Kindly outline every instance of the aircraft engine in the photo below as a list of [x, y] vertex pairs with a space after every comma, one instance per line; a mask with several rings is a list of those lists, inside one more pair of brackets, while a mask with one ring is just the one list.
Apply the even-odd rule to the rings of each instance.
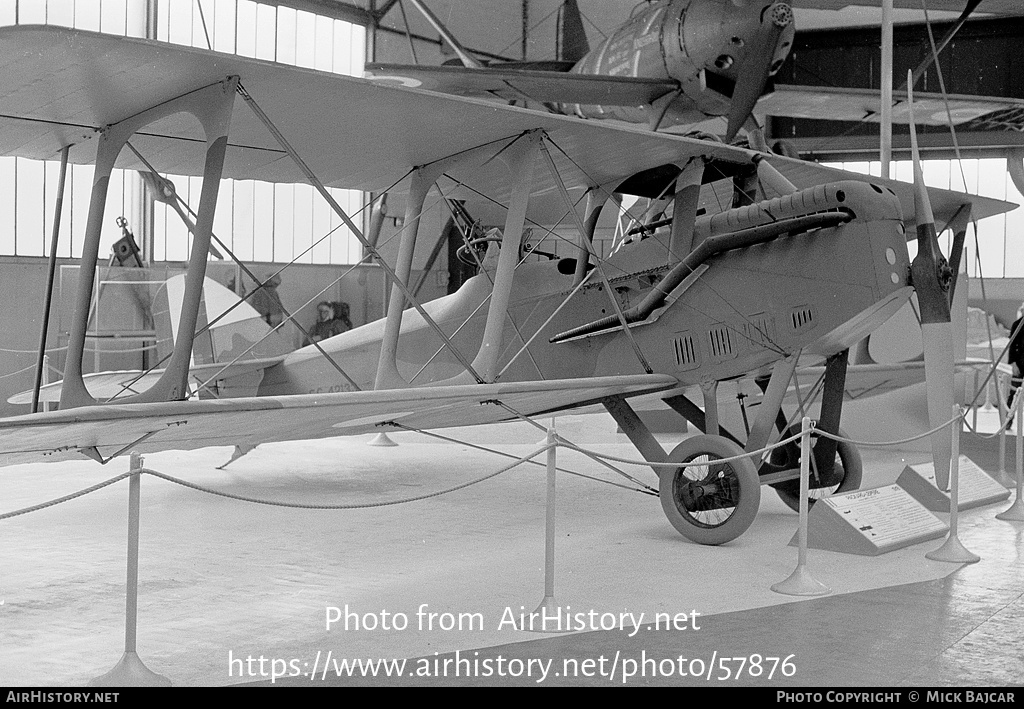
[[[631, 20], [580, 61], [573, 71], [585, 74], [673, 79], [678, 81], [683, 95], [671, 103], [659, 125], [687, 124], [715, 116], [729, 116], [729, 140], [743, 124], [769, 80], [781, 67], [791, 49], [795, 32], [792, 7], [784, 2], [766, 2], [762, 0], [664, 0], [650, 3], [636, 11]], [[613, 118], [634, 122], [644, 122], [648, 112], [662, 109], [649, 107], [577, 106], [572, 107], [576, 114], [588, 118]]]

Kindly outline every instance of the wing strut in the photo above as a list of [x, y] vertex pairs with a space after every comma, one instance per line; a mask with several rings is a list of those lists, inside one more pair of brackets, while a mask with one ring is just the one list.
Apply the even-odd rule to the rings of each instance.
[[243, 86], [239, 83], [236, 90], [257, 117], [262, 122], [307, 178], [362, 245], [376, 260], [425, 321], [436, 333], [456, 358], [478, 383], [485, 382], [472, 365], [454, 345], [450, 339], [424, 309], [417, 299], [412, 296], [404, 280], [400, 279], [345, 211], [316, 176]]
[[590, 244], [592, 243], [599, 217], [608, 198], [606, 191], [598, 189], [591, 189], [587, 191], [585, 209], [586, 219], [584, 232], [580, 234], [580, 241], [578, 245], [576, 266], [574, 271], [573, 286], [581, 284], [586, 277], [588, 269], [591, 250]]
[[563, 182], [552, 157], [545, 144], [541, 143], [542, 151], [553, 179], [578, 231], [581, 243], [589, 249], [594, 260], [596, 268], [615, 311], [615, 315], [632, 347], [642, 367], [647, 374], [652, 374], [653, 370], [632, 334], [617, 298], [597, 255], [588, 237], [587, 229], [581, 220]]
[[[127, 145], [151, 172], [140, 174], [152, 191], [153, 198], [170, 206], [177, 214], [190, 233], [195, 234], [197, 224], [192, 220], [197, 215], [188, 204], [180, 197], [171, 181], [160, 176], [149, 161], [129, 141]], [[287, 309], [283, 314], [333, 367], [357, 391], [362, 389], [358, 384], [323, 348], [318, 342], [312, 340], [310, 333]], [[257, 290], [264, 285], [263, 281], [244, 264], [226, 244], [211, 231], [211, 239], [221, 246], [236, 265], [257, 284]], [[206, 324], [202, 331], [205, 331], [238, 305], [236, 304], [212, 321]], [[259, 343], [252, 344], [244, 353], [239, 355], [220, 372], [226, 371], [230, 365], [238, 361]], [[199, 383], [202, 388], [219, 377], [215, 374], [204, 383]], [[259, 342], [267, 338], [270, 333], [266, 333]], [[255, 290], [238, 303], [249, 298]], [[198, 337], [201, 332], [197, 332], [194, 336]], [[215, 254], [218, 258], [222, 258], [219, 254]]]
[[[531, 189], [530, 183], [538, 147], [543, 142], [539, 131], [529, 131], [504, 149], [503, 153], [509, 161], [513, 190], [509, 203], [484, 331], [479, 349], [473, 363], [482, 373], [486, 382], [493, 382], [498, 374], [498, 361], [502, 350], [505, 322], [510, 316], [507, 312], [517, 265]], [[465, 377], [461, 375], [452, 379], [448, 383], [458, 383]]]
[[97, 404], [85, 385], [82, 370], [86, 333], [99, 252], [99, 244], [108, 184], [117, 157], [132, 135], [153, 122], [179, 112], [189, 112], [201, 123], [206, 139], [206, 157], [196, 229], [188, 265], [188, 275], [179, 322], [179, 333], [168, 366], [154, 386], [147, 391], [128, 398], [125, 402], [150, 402], [183, 399], [186, 392], [192, 349], [212, 231], [212, 227], [226, 150], [237, 77], [227, 79], [160, 104], [106, 128], [99, 141], [76, 299], [75, 314], [70, 330], [65, 375], [60, 404], [62, 409]]
[[56, 264], [57, 250], [63, 203], [70, 146], [66, 144], [61, 153], [61, 164], [54, 211], [54, 219], [49, 253], [47, 279], [39, 346], [31, 409], [32, 414], [38, 412], [39, 397], [45, 363], [46, 343], [52, 300], [52, 295]]

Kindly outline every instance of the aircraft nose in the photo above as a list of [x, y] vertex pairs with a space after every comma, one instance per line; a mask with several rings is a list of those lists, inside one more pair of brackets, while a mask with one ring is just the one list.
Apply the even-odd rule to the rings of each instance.
[[791, 6], [786, 3], [779, 2], [773, 4], [767, 8], [766, 16], [774, 25], [780, 28], [784, 28], [790, 25], [793, 21], [793, 11]]

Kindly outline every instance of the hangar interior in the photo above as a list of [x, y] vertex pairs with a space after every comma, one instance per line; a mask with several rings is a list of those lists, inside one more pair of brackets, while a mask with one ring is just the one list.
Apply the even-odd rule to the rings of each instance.
[[[306, 507], [351, 505], [360, 509], [319, 510], [257, 505], [146, 476], [143, 486], [137, 653], [151, 670], [179, 685], [206, 686], [270, 681], [261, 657], [287, 661], [273, 684], [574, 684], [730, 685], [711, 671], [717, 657], [745, 658], [747, 673], [730, 681], [739, 686], [907, 686], [998, 687], [1024, 684], [1024, 525], [991, 519], [1015, 498], [1013, 471], [1020, 441], [999, 431], [999, 411], [988, 396], [974, 407], [975, 430], [962, 436], [962, 451], [1009, 491], [1009, 498], [963, 511], [959, 531], [964, 545], [982, 557], [976, 565], [926, 559], [938, 538], [872, 556], [812, 548], [809, 568], [833, 593], [805, 599], [770, 589], [792, 571], [797, 514], [773, 495], [764, 494], [750, 531], [721, 546], [700, 546], [675, 534], [644, 486], [609, 474], [610, 463], [559, 447], [556, 517], [556, 591], [548, 606], [593, 613], [570, 632], [541, 636], [504, 621], [551, 597], [545, 585], [546, 488], [542, 470], [517, 469], [468, 487], [509, 463], [491, 450], [516, 458], [534, 453], [543, 432], [526, 422], [448, 429], [446, 440], [411, 431], [388, 434], [398, 446], [370, 446], [372, 434], [264, 444], [224, 467], [233, 451], [225, 447], [147, 454], [146, 467], [221, 493]], [[0, 686], [79, 686], [113, 667], [123, 639], [125, 482], [51, 508], [0, 522]], [[166, 42], [358, 77], [368, 63], [440, 65], [457, 55], [412, 3], [399, 0], [0, 0], [0, 27], [43, 24]], [[301, 326], [280, 330], [283, 352], [305, 344], [322, 301], [347, 303], [355, 327], [385, 316], [391, 280], [311, 185], [224, 178], [212, 230], [240, 260], [211, 255], [206, 275], [241, 296], [279, 272], [281, 303]], [[61, 161], [0, 156], [0, 287], [9, 304], [0, 314], [0, 417], [26, 414], [26, 399], [7, 400], [33, 388], [53, 234], [60, 232], [44, 380], [63, 377], [93, 174], [91, 165], [70, 165], [63, 211], [54, 225]], [[112, 174], [84, 366], [86, 373], [146, 368], [170, 351], [170, 324], [138, 314], [134, 284], [151, 281], [154, 300], [166, 280], [184, 273], [193, 236], [139, 172], [125, 169]], [[881, 2], [874, 0], [793, 0], [796, 36], [776, 83], [878, 90]], [[931, 186], [1024, 204], [1024, 108], [1014, 107], [958, 125], [921, 127], [925, 181]], [[916, 86], [923, 91], [1024, 100], [1024, 8], [1010, 0], [983, 0]], [[427, 5], [475, 57], [492, 62], [557, 60], [562, 0], [427, 0]], [[1003, 347], [1024, 295], [1024, 261], [1019, 243], [1024, 211], [1017, 209], [973, 223], [964, 248], [969, 331]], [[768, 143], [826, 165], [878, 175], [878, 124], [760, 116]], [[126, 456], [101, 467], [89, 460], [4, 467], [3, 514], [87, 488], [128, 469]], [[476, 269], [457, 258], [458, 244], [441, 239], [452, 209], [441, 194], [424, 204], [410, 277], [423, 301], [454, 293]], [[894, 77], [916, 67], [971, 3], [954, 0], [895, 0]], [[845, 405], [843, 430], [857, 441], [887, 441], [927, 428], [922, 385]], [[550, 419], [559, 434], [588, 450], [635, 460], [637, 452], [621, 425], [597, 406]], [[885, 449], [864, 449], [864, 489], [884, 488], [929, 459], [928, 443], [913, 442]], [[330, 652], [339, 658], [405, 659], [429, 670], [399, 678], [306, 675]], [[618, 0], [578, 0], [592, 47], [629, 20], [636, 4]], [[545, 666], [623, 657], [657, 668], [648, 676], [549, 675]], [[592, 239], [596, 253], [608, 256], [626, 239], [628, 213], [647, 204], [638, 197], [602, 214]], [[655, 398], [643, 417], [666, 450], [695, 430]], [[379, 251], [386, 262], [398, 261], [405, 205], [399, 195], [380, 214]], [[329, 192], [367, 231], [374, 216], [373, 195], [329, 185]], [[894, 179], [913, 182], [909, 134], [897, 124], [892, 141]], [[562, 258], [573, 255], [574, 227], [559, 223], [550, 232], [565, 237], [533, 246]], [[199, 209], [200, 179], [165, 172], [188, 206]], [[492, 669], [502, 656], [509, 671], [436, 676], [470, 657]], [[472, 216], [487, 228], [501, 226], [505, 217], [483, 205]], [[657, 614], [689, 617], [672, 629], [649, 628]], [[894, 319], [876, 340], [897, 339], [908, 321]], [[735, 396], [723, 418], [746, 417], [741, 393]], [[638, 621], [611, 629], [600, 624], [607, 614]], [[721, 134], [727, 122], [719, 117], [700, 127]], [[376, 509], [381, 502], [421, 497], [429, 499]], [[969, 352], [987, 356], [980, 338]]]

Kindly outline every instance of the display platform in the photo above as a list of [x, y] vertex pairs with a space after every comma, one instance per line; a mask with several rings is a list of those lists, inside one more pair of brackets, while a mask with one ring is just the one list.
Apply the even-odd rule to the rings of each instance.
[[[287, 658], [312, 664], [320, 651], [338, 657], [410, 658], [507, 645], [526, 648], [543, 636], [513, 628], [502, 619], [535, 609], [543, 597], [545, 473], [541, 467], [513, 471], [447, 495], [406, 505], [339, 511], [280, 508], [215, 497], [147, 476], [142, 483], [138, 653], [149, 667], [180, 685], [225, 685], [254, 680], [229, 661], [243, 657]], [[665, 520], [657, 498], [563, 473], [557, 487], [555, 601], [578, 612], [652, 618], [658, 613], [704, 619], [700, 642], [711, 648], [718, 627], [733, 627], [729, 614], [807, 601], [771, 592], [770, 586], [789, 576], [796, 563], [796, 550], [788, 546], [798, 517], [765, 487], [759, 514], [745, 535], [721, 547], [697, 546], [678, 535]], [[127, 485], [124, 481], [68, 503], [0, 522], [0, 617], [5, 638], [0, 647], [0, 685], [78, 685], [104, 673], [119, 660], [123, 647]], [[367, 447], [368, 436], [263, 446], [220, 471], [231, 451], [225, 448], [147, 456], [144, 466], [229, 493], [306, 504], [371, 504], [425, 494], [482, 477], [506, 465], [508, 460], [469, 446], [492, 446], [518, 456], [536, 448], [542, 433], [524, 423], [447, 431], [465, 443], [445, 443], [413, 433], [392, 434], [398, 448]], [[938, 542], [924, 542], [872, 558], [811, 549], [808, 570], [838, 595], [941, 579], [960, 567], [923, 558]], [[4, 468], [0, 512], [20, 508], [75, 491], [127, 471], [127, 460], [103, 466], [86, 462]], [[633, 458], [637, 454], [608, 416], [559, 418], [559, 434], [594, 449]], [[923, 462], [923, 454], [865, 450], [865, 487], [892, 484], [906, 465]], [[731, 646], [765, 654], [792, 652], [754, 626]], [[622, 481], [592, 460], [559, 450], [558, 465], [605, 480]], [[960, 529], [991, 528], [989, 508], [965, 512]], [[331, 609], [347, 610], [363, 623], [358, 629], [325, 624]], [[403, 629], [382, 627], [385, 616], [402, 613], [410, 623]], [[1000, 556], [1000, 574], [1023, 574]], [[653, 482], [651, 469], [629, 468], [632, 475]], [[994, 552], [976, 548], [984, 570]], [[478, 627], [445, 627], [461, 617]], [[572, 652], [575, 635], [561, 639], [564, 652]], [[828, 677], [797, 675], [809, 684]], [[828, 620], [810, 614], [807, 627]], [[828, 653], [838, 659], [841, 640]]]

